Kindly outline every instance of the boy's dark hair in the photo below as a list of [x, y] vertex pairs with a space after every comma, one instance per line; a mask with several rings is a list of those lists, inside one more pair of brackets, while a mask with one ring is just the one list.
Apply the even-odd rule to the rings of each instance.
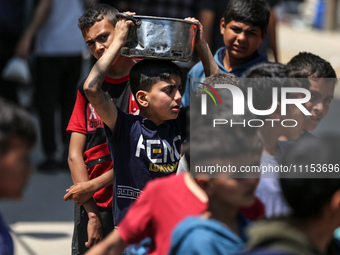
[[266, 33], [269, 22], [270, 14], [270, 6], [266, 1], [262, 0], [232, 0], [228, 2], [227, 6], [223, 15], [226, 25], [231, 21], [242, 22], [246, 22], [251, 24], [251, 25], [259, 27], [261, 30], [261, 34], [262, 36]]
[[[202, 116], [200, 110], [201, 100], [199, 95], [192, 100], [190, 110], [190, 120], [191, 130], [189, 143], [191, 148], [195, 148], [195, 155], [190, 155], [189, 147], [185, 146], [185, 152], [189, 163], [190, 160], [189, 154], [194, 161], [198, 163], [207, 159], [220, 159], [224, 160], [244, 154], [249, 153], [256, 153], [260, 154], [262, 150], [262, 143], [256, 128], [245, 126], [240, 124], [256, 117], [246, 107], [244, 115], [233, 115], [233, 101], [231, 93], [226, 89], [216, 89], [222, 101], [222, 105], [215, 105], [213, 100], [207, 100], [207, 104], [208, 112], [206, 116]], [[203, 83], [212, 86], [216, 84], [224, 84], [237, 85], [238, 79], [232, 75], [228, 74], [217, 74], [205, 79]], [[230, 126], [230, 122], [226, 125], [220, 125], [212, 126], [213, 119], [226, 119], [235, 123], [240, 123]]]
[[136, 96], [136, 94], [139, 90], [150, 91], [153, 85], [160, 81], [169, 81], [172, 75], [176, 75], [182, 78], [182, 72], [179, 66], [168, 60], [156, 60], [146, 59], [148, 60], [143, 60], [139, 62], [133, 66], [130, 72], [130, 84], [131, 90], [134, 96]]
[[247, 78], [287, 78], [288, 76], [288, 72], [285, 65], [278, 63], [269, 62], [267, 63], [261, 63], [253, 66], [246, 70], [242, 77]]
[[[261, 63], [250, 68], [245, 72], [240, 80], [239, 85], [245, 96], [248, 94], [248, 89], [250, 86], [253, 90], [253, 105], [255, 109], [260, 110], [264, 110], [269, 109], [272, 104], [272, 88], [274, 87], [281, 88], [283, 85], [283, 81], [287, 76], [287, 70], [285, 65], [277, 63]], [[278, 100], [280, 100], [280, 89], [278, 89]]]
[[335, 71], [329, 62], [314, 54], [306, 52], [301, 52], [292, 58], [287, 65], [287, 68], [289, 72], [291, 77], [302, 77], [306, 78], [310, 77], [317, 78], [330, 78], [334, 79], [335, 84], [337, 82], [336, 75]]
[[[252, 98], [254, 108], [258, 110], [264, 110], [269, 109], [273, 102], [272, 95], [272, 90], [274, 87], [278, 88], [278, 102], [282, 101], [281, 100], [281, 87], [300, 87], [308, 89], [309, 87], [309, 83], [307, 79], [289, 79], [288, 71], [285, 65], [278, 63], [273, 63], [270, 62], [266, 63], [262, 63], [254, 66], [248, 69], [243, 75], [238, 85], [246, 96], [248, 93], [248, 88], [251, 87], [253, 92]], [[259, 116], [259, 118], [263, 118], [266, 116]]]
[[[326, 204], [328, 203], [335, 192], [340, 189], [340, 178], [314, 178], [311, 176], [313, 178], [293, 178], [294, 176], [280, 175], [287, 178], [281, 178], [280, 181], [283, 194], [286, 200], [292, 209], [292, 216], [300, 220], [307, 220], [320, 217]], [[320, 138], [310, 137], [306, 139], [300, 139], [287, 151], [282, 160], [282, 164], [285, 166], [303, 166], [304, 171], [306, 166], [311, 166], [311, 164], [320, 164], [326, 166], [330, 166], [339, 167], [340, 161], [339, 155], [340, 147], [340, 135], [328, 134]], [[323, 173], [324, 177], [328, 173]]]
[[4, 99], [0, 98], [0, 154], [6, 154], [10, 148], [13, 138], [20, 138], [29, 145], [33, 146], [37, 138], [36, 129], [33, 121], [26, 111], [10, 102], [9, 102]]
[[216, 84], [226, 84], [237, 85], [239, 80], [239, 79], [237, 76], [225, 73], [220, 73], [213, 75], [206, 78], [205, 77], [204, 83], [209, 85], [213, 86]]
[[116, 15], [119, 11], [113, 7], [107, 4], [96, 4], [85, 11], [85, 12], [78, 20], [78, 26], [82, 32], [87, 30], [93, 26], [96, 22], [99, 22], [105, 18], [115, 27], [117, 20]]

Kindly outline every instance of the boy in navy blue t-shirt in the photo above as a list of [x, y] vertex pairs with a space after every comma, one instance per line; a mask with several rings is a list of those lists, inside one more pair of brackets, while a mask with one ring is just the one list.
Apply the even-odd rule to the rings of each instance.
[[[111, 45], [97, 62], [91, 71], [84, 85], [84, 92], [92, 105], [105, 124], [105, 130], [111, 155], [113, 159], [115, 172], [114, 177], [114, 225], [118, 224], [132, 203], [139, 195], [146, 182], [154, 178], [168, 175], [176, 172], [180, 156], [182, 142], [186, 137], [186, 118], [185, 110], [180, 108], [181, 104], [181, 69], [170, 61], [160, 60], [144, 60], [138, 63], [130, 71], [130, 84], [133, 95], [140, 108], [139, 117], [126, 114], [117, 108], [108, 95], [101, 90], [101, 86], [109, 68], [119, 54], [120, 48], [125, 44], [129, 27], [134, 24], [130, 20], [120, 19], [116, 25], [115, 36]], [[199, 33], [195, 46], [206, 65], [208, 72], [219, 71], [207, 46]], [[201, 24], [198, 32], [202, 31]], [[189, 20], [196, 21], [194, 18]]]

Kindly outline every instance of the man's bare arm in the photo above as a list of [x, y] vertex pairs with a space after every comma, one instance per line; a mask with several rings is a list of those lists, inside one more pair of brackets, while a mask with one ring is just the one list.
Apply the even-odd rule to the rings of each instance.
[[[69, 157], [68, 161], [71, 174], [74, 184], [85, 182], [89, 180], [87, 171], [83, 157], [83, 152], [85, 148], [87, 136], [84, 134], [76, 132], [72, 132], [70, 141], [69, 152]], [[89, 218], [87, 226], [88, 240], [85, 244], [86, 247], [90, 247], [101, 240], [103, 236], [101, 219], [98, 208], [94, 200], [91, 195], [86, 201], [84, 201], [83, 205]]]
[[64, 199], [66, 201], [68, 200], [77, 202], [80, 205], [82, 205], [92, 197], [94, 193], [107, 186], [108, 186], [113, 183], [113, 168], [112, 168], [103, 174], [95, 178], [88, 181], [76, 183], [66, 190], [67, 193], [65, 194]]

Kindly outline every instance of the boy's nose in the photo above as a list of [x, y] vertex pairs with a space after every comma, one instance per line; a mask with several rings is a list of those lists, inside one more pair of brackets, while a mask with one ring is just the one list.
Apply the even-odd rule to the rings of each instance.
[[315, 103], [314, 110], [320, 113], [323, 112], [324, 106], [322, 102], [318, 102], [316, 105]]
[[104, 49], [104, 45], [98, 42], [96, 42], [95, 45], [95, 49], [97, 53], [102, 53], [102, 52]]
[[238, 34], [237, 39], [240, 40], [245, 40], [246, 37], [244, 32], [242, 32]]
[[175, 95], [174, 100], [179, 101], [177, 100], [181, 100], [181, 95], [180, 90], [177, 90]]

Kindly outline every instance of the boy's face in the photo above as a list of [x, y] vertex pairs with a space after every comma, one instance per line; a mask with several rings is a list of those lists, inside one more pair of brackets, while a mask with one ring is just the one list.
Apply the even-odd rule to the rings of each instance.
[[313, 115], [307, 116], [305, 122], [305, 128], [308, 130], [314, 130], [321, 120], [327, 115], [329, 108], [331, 102], [334, 96], [335, 85], [333, 81], [327, 81], [327, 79], [319, 78], [315, 79], [309, 79], [310, 83], [311, 100], [305, 104], [306, 109]]
[[[211, 183], [207, 187], [206, 191], [211, 202], [217, 204], [223, 205], [227, 205], [232, 207], [237, 208], [241, 206], [249, 206], [253, 204], [255, 200], [255, 191], [259, 182], [259, 174], [254, 175], [255, 178], [232, 178], [234, 174], [221, 174], [218, 176], [223, 178], [212, 178], [207, 181]], [[246, 153], [242, 155], [230, 160], [229, 162], [231, 166], [236, 166], [236, 169], [241, 169], [241, 167], [250, 166], [259, 166], [260, 154]]]
[[18, 138], [13, 138], [11, 147], [7, 153], [3, 155], [0, 155], [0, 197], [14, 199], [18, 199], [21, 197], [27, 181], [31, 173], [31, 167], [29, 159], [30, 151], [31, 147], [24, 143]]
[[82, 32], [85, 41], [94, 57], [98, 59], [101, 57], [111, 44], [113, 40], [114, 36], [115, 30], [114, 26], [105, 18], [104, 19], [100, 21], [95, 23], [91, 28]]
[[265, 36], [265, 34], [262, 38], [261, 29], [258, 27], [250, 25], [252, 24], [241, 22], [231, 21], [225, 25], [224, 18], [222, 18], [220, 24], [220, 31], [223, 36], [225, 46], [226, 46], [229, 56], [229, 58], [240, 59], [246, 59], [252, 56], [258, 47], [262, 42]]
[[150, 91], [148, 92], [145, 91], [145, 98], [147, 102], [148, 115], [149, 115], [148, 119], [152, 120], [157, 126], [161, 124], [166, 120], [176, 119], [180, 110], [181, 102], [181, 96], [180, 92], [182, 88], [181, 83], [181, 78], [176, 75], [172, 75], [170, 81], [160, 81], [153, 85]]

